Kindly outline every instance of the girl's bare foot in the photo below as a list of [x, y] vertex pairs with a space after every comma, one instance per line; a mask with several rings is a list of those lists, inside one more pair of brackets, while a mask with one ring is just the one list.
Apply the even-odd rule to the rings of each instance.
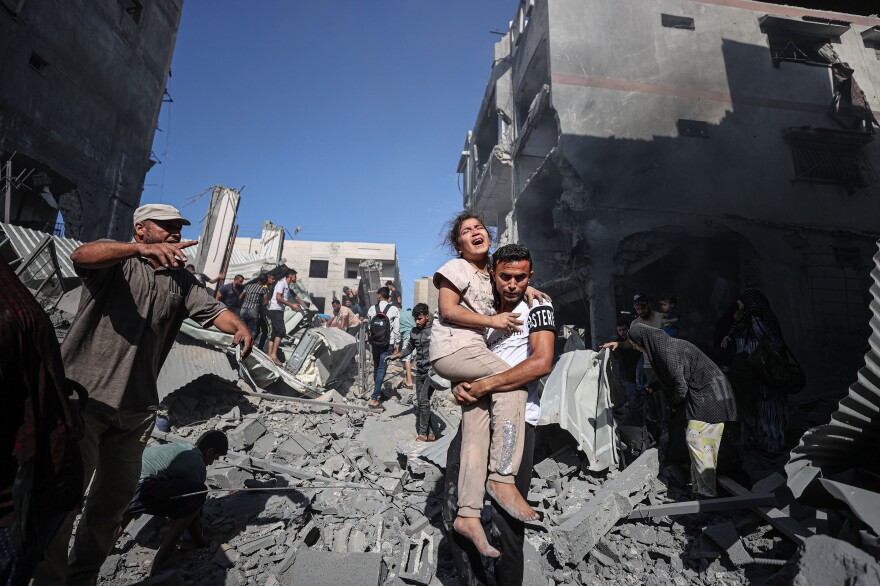
[[500, 506], [510, 515], [519, 520], [525, 522], [534, 521], [539, 519], [539, 515], [523, 498], [513, 483], [505, 483], [489, 480], [486, 486], [486, 491], [495, 501]]
[[482, 555], [489, 557], [497, 558], [501, 556], [500, 552], [489, 544], [479, 518], [464, 517], [458, 516], [454, 522], [454, 527], [455, 531], [472, 541]]

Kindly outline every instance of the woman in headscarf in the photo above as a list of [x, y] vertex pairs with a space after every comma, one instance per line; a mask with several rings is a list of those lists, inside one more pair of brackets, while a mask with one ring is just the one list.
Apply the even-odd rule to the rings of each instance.
[[635, 323], [628, 332], [628, 337], [634, 348], [645, 354], [660, 382], [666, 390], [672, 409], [683, 410], [687, 423], [686, 439], [691, 463], [692, 490], [697, 496], [716, 497], [716, 470], [720, 445], [725, 423], [737, 420], [736, 403], [732, 389], [727, 379], [715, 363], [694, 345], [682, 339], [671, 338], [662, 330]]
[[[750, 357], [763, 341], [767, 339], [777, 352], [784, 353], [785, 343], [779, 322], [766, 297], [757, 289], [743, 289], [737, 296], [737, 310], [727, 336], [722, 340], [721, 347], [725, 348], [734, 340], [737, 354], [744, 353]], [[788, 413], [788, 397], [785, 391], [771, 387], [761, 382], [755, 376], [756, 400], [756, 412], [745, 419], [754, 420], [753, 438], [756, 447], [771, 454], [777, 454], [783, 451], [785, 446], [784, 436], [787, 425]]]

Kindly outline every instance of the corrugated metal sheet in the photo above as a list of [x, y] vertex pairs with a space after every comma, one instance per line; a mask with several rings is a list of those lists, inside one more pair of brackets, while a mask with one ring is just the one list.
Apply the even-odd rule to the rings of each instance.
[[[10, 224], [0, 223], [0, 228], [10, 239], [10, 243], [21, 258], [27, 258], [39, 245], [47, 235], [47, 233]], [[63, 277], [68, 278], [77, 277], [70, 259], [72, 252], [83, 243], [75, 239], [52, 236], [56, 246], [58, 261]]]
[[226, 353], [209, 347], [184, 341], [179, 336], [169, 354], [159, 374], [157, 384], [160, 401], [170, 394], [202, 376], [213, 375], [234, 383], [238, 380], [238, 371], [230, 365], [230, 361]]
[[[820, 504], [817, 499], [832, 497], [843, 502], [876, 533], [880, 534], [880, 478], [876, 477], [877, 449], [880, 444], [880, 251], [874, 257], [875, 267], [872, 273], [871, 334], [864, 367], [859, 370], [857, 379], [849, 389], [848, 395], [840, 401], [838, 409], [831, 417], [830, 422], [807, 432], [793, 451], [785, 467], [788, 478], [788, 486], [796, 497], [805, 496], [807, 500]], [[859, 469], [873, 469], [872, 473], [859, 474]]]

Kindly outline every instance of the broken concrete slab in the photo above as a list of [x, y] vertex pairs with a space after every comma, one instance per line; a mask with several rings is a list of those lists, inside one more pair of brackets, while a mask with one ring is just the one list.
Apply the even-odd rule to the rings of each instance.
[[227, 434], [230, 448], [237, 451], [243, 450], [251, 447], [259, 438], [265, 434], [267, 430], [262, 421], [258, 418], [245, 418], [238, 426]]
[[300, 550], [290, 570], [286, 572], [282, 584], [286, 586], [338, 586], [343, 584], [378, 585], [384, 580], [384, 571], [382, 553], [343, 553], [307, 550]]
[[325, 440], [317, 436], [309, 434], [298, 434], [291, 437], [276, 448], [276, 454], [283, 459], [290, 462], [300, 457], [316, 453], [323, 450], [326, 446]]
[[559, 478], [560, 473], [560, 469], [558, 465], [554, 460], [547, 458], [534, 465], [533, 470], [538, 477], [547, 480], [553, 480]]
[[274, 434], [268, 433], [261, 437], [254, 443], [249, 452], [251, 456], [259, 458], [264, 458], [273, 450], [277, 440]]
[[575, 565], [589, 553], [599, 540], [603, 536], [622, 518], [628, 516], [636, 505], [644, 499], [659, 471], [659, 461], [656, 447], [646, 451], [627, 468], [603, 486], [588, 503], [558, 526], [551, 528], [551, 532], [557, 559], [564, 564]]
[[240, 468], [233, 463], [217, 463], [209, 469], [208, 478], [208, 483], [219, 488], [241, 488], [245, 486], [245, 481], [253, 479], [253, 475], [249, 472]]
[[746, 550], [735, 528], [731, 522], [726, 522], [720, 524], [709, 526], [704, 529], [704, 534], [720, 546], [727, 554], [732, 562], [737, 568], [754, 562], [753, 558]]
[[844, 541], [826, 536], [813, 536], [806, 539], [795, 558], [790, 562], [782, 572], [788, 575], [786, 582], [798, 586], [824, 586], [834, 584], [880, 584], [880, 563], [869, 554]]

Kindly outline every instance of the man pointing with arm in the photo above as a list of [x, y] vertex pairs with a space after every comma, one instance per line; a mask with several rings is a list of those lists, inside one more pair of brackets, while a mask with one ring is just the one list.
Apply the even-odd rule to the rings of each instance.
[[78, 313], [60, 349], [67, 377], [83, 386], [89, 393], [89, 401], [81, 412], [85, 432], [80, 442], [86, 485], [94, 476], [68, 559], [67, 547], [75, 515], [71, 514], [57, 533], [35, 577], [35, 584], [94, 584], [100, 568], [115, 542], [115, 530], [139, 480], [142, 454], [154, 425], [159, 402], [156, 379], [185, 318], [193, 319], [204, 327], [214, 326], [233, 337], [233, 344], [243, 343], [242, 358], [250, 353], [253, 338], [244, 323], [210, 295], [184, 267], [188, 259], [184, 250], [195, 242], [181, 243], [181, 227], [189, 224], [175, 207], [149, 203], [134, 212], [134, 242], [97, 241], [80, 246], [70, 255], [78, 275], [84, 280]]

